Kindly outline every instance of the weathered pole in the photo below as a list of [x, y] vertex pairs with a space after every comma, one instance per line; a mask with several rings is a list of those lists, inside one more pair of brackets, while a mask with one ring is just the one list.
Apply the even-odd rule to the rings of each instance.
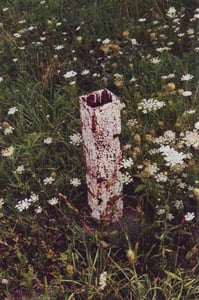
[[123, 189], [121, 167], [122, 153], [120, 144], [121, 124], [121, 119], [120, 114], [121, 108], [120, 99], [108, 90], [104, 89], [80, 97], [80, 109], [82, 128], [83, 144], [86, 162], [86, 176], [88, 192], [88, 203], [92, 211], [91, 216], [102, 221], [115, 222], [123, 216], [123, 206], [122, 193]]

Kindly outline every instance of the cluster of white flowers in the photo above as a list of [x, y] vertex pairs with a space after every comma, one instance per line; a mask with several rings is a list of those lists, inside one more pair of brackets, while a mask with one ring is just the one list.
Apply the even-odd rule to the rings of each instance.
[[70, 140], [70, 144], [77, 146], [79, 146], [82, 142], [82, 137], [80, 133], [76, 133], [74, 134], [69, 136]]
[[164, 172], [159, 172], [160, 169], [158, 168], [157, 163], [154, 163], [150, 164], [147, 168], [148, 173], [149, 171], [150, 176], [153, 176], [157, 182], [166, 182], [168, 180], [168, 176], [163, 173]]
[[179, 210], [184, 208], [184, 204], [182, 200], [176, 200], [174, 204], [174, 206], [177, 207], [175, 208]]
[[107, 282], [107, 273], [105, 270], [104, 272], [100, 274], [99, 279], [99, 288], [100, 290], [104, 290], [105, 286], [106, 288]]
[[176, 138], [176, 133], [170, 130], [168, 130], [164, 132], [163, 136], [159, 136], [158, 138], [154, 138], [152, 139], [153, 143], [167, 145], [167, 144], [171, 144], [175, 142]]
[[33, 193], [32, 193], [30, 197], [31, 198], [25, 198], [25, 199], [18, 202], [15, 207], [17, 207], [15, 208], [21, 212], [28, 209], [31, 205], [39, 200], [39, 196], [37, 194]]
[[75, 187], [77, 187], [81, 185], [81, 182], [79, 178], [73, 178], [70, 180], [70, 184]]
[[134, 163], [132, 159], [133, 158], [129, 158], [127, 159], [123, 159], [122, 163], [122, 167], [126, 169], [127, 168], [128, 168], [132, 167]]
[[161, 107], [165, 106], [165, 103], [163, 101], [159, 101], [155, 99], [151, 98], [150, 99], [146, 100], [148, 99], [143, 99], [138, 105], [138, 110], [142, 110], [143, 113], [146, 114], [149, 112], [158, 111], [156, 110], [163, 108]]
[[187, 155], [181, 152], [176, 151], [176, 150], [168, 145], [166, 146], [162, 145], [159, 149], [159, 152], [163, 155], [165, 162], [166, 160], [166, 165], [172, 168], [172, 169], [176, 167], [178, 165], [183, 165], [185, 164], [184, 159], [188, 158], [187, 157]]
[[180, 144], [181, 146], [184, 145], [188, 147], [192, 147], [191, 146], [196, 149], [199, 149], [199, 131], [197, 129], [193, 129], [193, 131], [186, 131], [185, 133], [181, 132], [180, 137], [181, 135], [181, 140]]

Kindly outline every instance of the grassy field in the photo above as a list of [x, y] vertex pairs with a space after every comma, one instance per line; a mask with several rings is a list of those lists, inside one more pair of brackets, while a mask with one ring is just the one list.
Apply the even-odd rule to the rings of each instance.
[[[0, 236], [0, 300], [24, 300], [28, 299], [43, 300], [59, 299], [74, 300], [199, 300], [199, 156], [198, 51], [197, 36], [199, 13], [196, 1], [190, 0], [122, 0], [45, 0], [5, 0], [0, 2]], [[82, 146], [79, 96], [105, 87], [121, 98], [123, 166], [124, 206], [139, 216], [135, 221], [107, 226], [90, 220], [87, 210], [87, 191], [85, 175], [86, 171]]]

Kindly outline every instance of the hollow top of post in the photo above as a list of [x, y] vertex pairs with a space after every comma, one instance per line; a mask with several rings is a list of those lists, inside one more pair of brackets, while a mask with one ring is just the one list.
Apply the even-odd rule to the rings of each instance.
[[101, 106], [105, 104], [109, 103], [113, 101], [113, 98], [114, 94], [113, 94], [107, 89], [102, 89], [88, 94], [80, 97], [80, 98], [84, 103], [85, 101], [87, 105], [93, 108], [96, 107]]

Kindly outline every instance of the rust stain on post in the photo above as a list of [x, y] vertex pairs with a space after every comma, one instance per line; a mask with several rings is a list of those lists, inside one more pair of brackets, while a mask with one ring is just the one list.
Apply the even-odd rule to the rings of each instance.
[[120, 109], [121, 111], [120, 99], [108, 90], [104, 89], [80, 97], [80, 110], [82, 125], [82, 131], [84, 150], [86, 161], [86, 175], [88, 191], [88, 203], [92, 211], [92, 216], [100, 220], [114, 222], [123, 216], [123, 210], [122, 189], [123, 191], [121, 168], [122, 153], [120, 144], [121, 124]]

